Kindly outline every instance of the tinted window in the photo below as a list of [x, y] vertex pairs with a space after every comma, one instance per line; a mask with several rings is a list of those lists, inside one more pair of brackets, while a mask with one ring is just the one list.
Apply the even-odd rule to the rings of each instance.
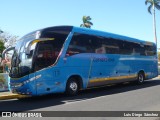
[[76, 33], [74, 34], [67, 51], [67, 54], [71, 54], [86, 53], [91, 53], [106, 54], [106, 53], [111, 54], [118, 54], [119, 52], [119, 48], [118, 43], [120, 43], [116, 41], [119, 41], [111, 38], [106, 38], [98, 36], [90, 35]]
[[99, 41], [97, 40], [93, 40], [95, 39], [94, 36], [87, 35], [83, 34], [75, 33], [73, 36], [67, 51], [67, 54], [71, 54], [86, 53], [94, 53], [96, 48], [94, 47], [99, 47], [100, 45], [99, 46]]
[[67, 54], [70, 55], [82, 53], [89, 53], [106, 54], [115, 54], [132, 55], [141, 55], [146, 56], [146, 55], [150, 56], [155, 55], [155, 50], [154, 46], [150, 46], [144, 45], [140, 43], [136, 43], [128, 41], [111, 38], [107, 38], [99, 36], [89, 35], [85, 34], [75, 33], [73, 36], [67, 51]]
[[156, 55], [156, 47], [152, 45], [145, 45], [145, 54], [148, 56], [152, 56]]
[[65, 39], [56, 38], [53, 40], [42, 41], [38, 43], [35, 55], [34, 66], [34, 71], [36, 71], [52, 65], [55, 63], [59, 55], [61, 49], [63, 45]]
[[111, 38], [106, 38], [102, 40], [102, 45], [101, 43], [102, 49], [103, 47], [106, 51], [106, 53], [111, 54], [119, 54], [120, 52], [120, 47], [121, 41]]
[[145, 55], [145, 49], [143, 44], [137, 43], [132, 43], [133, 51], [133, 55]]

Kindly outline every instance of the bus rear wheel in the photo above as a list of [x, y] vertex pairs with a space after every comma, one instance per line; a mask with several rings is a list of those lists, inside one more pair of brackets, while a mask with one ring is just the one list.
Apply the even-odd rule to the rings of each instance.
[[77, 80], [73, 77], [69, 78], [69, 79], [66, 86], [66, 93], [69, 95], [73, 95], [71, 96], [76, 95], [77, 95], [77, 94], [79, 90], [79, 85]]
[[138, 73], [137, 82], [139, 84], [143, 84], [144, 82], [145, 76], [144, 78], [144, 73], [140, 72]]

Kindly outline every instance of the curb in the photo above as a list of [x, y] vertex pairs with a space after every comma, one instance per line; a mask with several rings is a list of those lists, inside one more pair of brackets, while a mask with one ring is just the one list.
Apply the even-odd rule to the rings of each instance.
[[11, 94], [2, 95], [0, 96], [0, 100], [14, 99], [21, 98], [25, 98], [29, 96], [23, 95], [22, 95], [10, 93]]
[[0, 96], [0, 100], [13, 99], [18, 97], [20, 95], [16, 94], [7, 94], [9, 95], [4, 95]]
[[160, 79], [160, 75], [156, 76], [158, 77], [153, 78], [153, 80], [158, 79]]

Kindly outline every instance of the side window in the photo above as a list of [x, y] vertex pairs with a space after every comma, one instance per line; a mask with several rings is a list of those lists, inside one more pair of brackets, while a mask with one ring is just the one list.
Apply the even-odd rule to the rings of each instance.
[[38, 45], [38, 46], [35, 58], [35, 69], [34, 67], [35, 71], [36, 71], [44, 68], [53, 64], [54, 63], [53, 56], [53, 46], [50, 44], [48, 44], [44, 42], [40, 42]]
[[129, 55], [145, 55], [145, 49], [143, 44], [131, 42], [125, 41], [121, 41], [120, 45], [119, 43], [120, 50], [120, 54]]
[[119, 52], [119, 48], [118, 43], [120, 42], [115, 39], [109, 38], [100, 37], [98, 38], [99, 42], [99, 46], [101, 47], [96, 49], [96, 53], [105, 54], [118, 54]]
[[106, 50], [108, 54], [119, 54], [119, 52], [120, 46], [118, 46], [122, 43], [120, 43], [121, 41], [111, 38], [107, 38], [105, 39], [106, 43]]
[[83, 53], [87, 50], [85, 50], [86, 48], [82, 46], [80, 42], [82, 42], [85, 38], [79, 34], [74, 34], [69, 46], [67, 51], [67, 55], [72, 55], [82, 53]]
[[107, 38], [99, 36], [89, 35], [77, 33], [74, 34], [69, 46], [66, 54], [69, 56], [72, 55], [82, 53], [89, 53], [106, 54], [119, 54], [119, 45], [121, 41], [119, 40], [114, 39], [110, 38]]
[[74, 33], [74, 34], [67, 50], [66, 55], [69, 56], [82, 53], [89, 53], [106, 54], [115, 54], [132, 55], [146, 55], [151, 56], [156, 54], [156, 50], [154, 46], [144, 45], [140, 43], [136, 43], [128, 41], [118, 39], [102, 37], [100, 36], [90, 35], [78, 33]]
[[34, 53], [34, 58], [33, 65], [34, 71], [35, 71], [45, 68], [54, 64], [57, 62], [58, 58], [59, 57], [61, 52], [60, 52], [63, 46], [65, 39], [65, 35], [61, 34], [57, 34], [59, 33], [55, 34], [51, 34], [54, 39], [52, 40], [47, 40], [39, 42], [38, 43], [36, 49]]
[[102, 54], [106, 54], [106, 49], [105, 42], [105, 38], [103, 37], [97, 36], [93, 36], [92, 39], [92, 49], [93, 53]]
[[133, 48], [132, 43], [127, 41], [123, 41], [123, 48], [121, 53], [123, 54], [130, 55], [133, 53]]
[[76, 32], [73, 36], [72, 40], [71, 41], [67, 50], [67, 56], [69, 56], [81, 53], [95, 53], [96, 46], [98, 48], [99, 41], [95, 38], [95, 36], [83, 34], [77, 33]]
[[156, 48], [152, 45], [145, 45], [145, 52], [146, 56], [152, 56], [156, 55]]
[[132, 43], [133, 49], [133, 55], [145, 55], [145, 52], [144, 45], [140, 43]]

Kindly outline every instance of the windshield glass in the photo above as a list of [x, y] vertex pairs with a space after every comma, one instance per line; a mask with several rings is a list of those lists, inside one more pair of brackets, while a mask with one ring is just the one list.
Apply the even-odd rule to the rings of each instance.
[[31, 70], [32, 62], [32, 58], [34, 49], [35, 49], [36, 44], [35, 42], [32, 46], [31, 44], [30, 50], [30, 52], [31, 53], [27, 54], [25, 52], [26, 47], [25, 49], [26, 42], [21, 40], [22, 41], [18, 41], [15, 48], [14, 53], [12, 57], [11, 66], [10, 77], [14, 77], [12, 78], [16, 77], [25, 76], [23, 75], [29, 74], [30, 70]]
[[60, 55], [64, 42], [66, 39], [69, 33], [67, 32], [55, 31], [49, 32], [51, 31], [47, 32], [40, 37], [42, 38], [36, 39], [24, 39], [18, 42], [17, 42], [12, 59], [11, 65], [10, 76], [12, 78], [18, 78], [29, 74], [47, 67], [55, 64], [57, 61]]

